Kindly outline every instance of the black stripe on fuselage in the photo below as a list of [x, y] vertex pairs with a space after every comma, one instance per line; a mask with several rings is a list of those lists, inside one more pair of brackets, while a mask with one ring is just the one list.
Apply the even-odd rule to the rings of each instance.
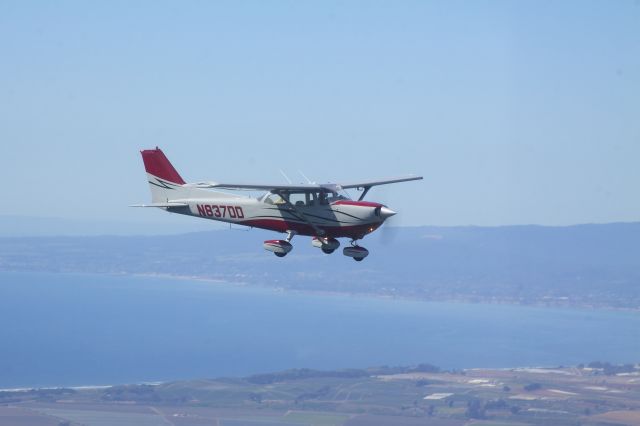
[[[335, 218], [329, 218], [305, 212], [301, 212], [302, 215], [330, 222], [342, 223], [346, 223], [348, 222], [343, 222]], [[270, 207], [269, 210], [276, 210], [282, 213], [288, 213], [292, 215], [297, 219], [299, 220], [306, 221], [305, 219], [301, 217], [295, 212], [288, 210], [283, 210], [276, 208], [274, 208]], [[363, 220], [354, 216], [353, 217], [359, 220]]]
[[338, 210], [331, 210], [335, 212], [335, 213], [339, 213], [361, 221], [365, 219], [343, 212]]
[[298, 219], [290, 219], [284, 218], [280, 216], [260, 215], [258, 216], [253, 216], [249, 218], [245, 218], [245, 220], [265, 219], [276, 219], [280, 220], [284, 222], [298, 222], [301, 224], [307, 224], [308, 226], [308, 222]]
[[340, 223], [344, 223], [346, 222], [342, 222], [337, 219], [332, 218], [328, 218], [316, 215], [311, 214], [309, 213], [305, 213], [305, 215], [311, 217], [327, 221]]
[[[328, 218], [321, 216], [315, 215], [310, 213], [302, 212], [307, 216], [318, 218], [329, 221], [334, 221], [340, 223], [346, 223], [348, 222], [343, 222], [337, 219]], [[337, 210], [329, 209], [332, 213], [339, 213], [346, 216], [350, 217], [359, 221], [364, 221], [365, 219]], [[291, 214], [295, 214], [289, 210], [286, 210], [275, 207], [267, 207], [267, 209], [280, 211], [281, 212], [286, 212]], [[299, 216], [295, 216], [302, 220]]]
[[[305, 220], [299, 219], [286, 218], [281, 216], [263, 215], [253, 216], [249, 219], [257, 219], [268, 218], [277, 219], [288, 222], [293, 221], [298, 222], [302, 224], [309, 224], [309, 222]], [[361, 224], [364, 225], [371, 223], [362, 220], [358, 223], [349, 222], [345, 222], [337, 220], [336, 219], [334, 224], [343, 225], [356, 226]], [[315, 226], [322, 227], [326, 226], [330, 226], [333, 224], [324, 224], [317, 221], [311, 221]]]

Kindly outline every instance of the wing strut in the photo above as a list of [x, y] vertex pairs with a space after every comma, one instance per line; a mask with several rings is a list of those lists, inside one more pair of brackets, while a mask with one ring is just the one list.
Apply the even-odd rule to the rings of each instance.
[[363, 191], [362, 193], [358, 199], [358, 201], [362, 201], [368, 192], [371, 188], [371, 186], [365, 186], [367, 187], [363, 187]]

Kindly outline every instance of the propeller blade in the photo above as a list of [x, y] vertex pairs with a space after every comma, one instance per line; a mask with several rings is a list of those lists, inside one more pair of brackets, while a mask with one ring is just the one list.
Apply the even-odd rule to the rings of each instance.
[[397, 217], [392, 216], [386, 219], [380, 230], [380, 239], [383, 245], [392, 245], [396, 238], [399, 231]]

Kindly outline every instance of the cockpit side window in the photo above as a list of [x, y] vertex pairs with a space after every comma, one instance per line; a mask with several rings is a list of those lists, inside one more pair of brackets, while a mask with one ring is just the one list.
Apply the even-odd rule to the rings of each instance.
[[291, 193], [288, 198], [290, 203], [298, 207], [302, 207], [306, 205], [306, 197], [305, 193]]
[[280, 205], [287, 204], [287, 201], [293, 205], [299, 207], [309, 207], [327, 205], [338, 200], [349, 199], [349, 198], [338, 192], [333, 192], [322, 191], [318, 192], [296, 192], [292, 193], [286, 192], [281, 195], [274, 193], [267, 193], [260, 199], [265, 203], [273, 205]]
[[311, 192], [309, 192], [305, 194], [306, 196], [306, 205], [311, 207], [315, 205], [316, 194]]

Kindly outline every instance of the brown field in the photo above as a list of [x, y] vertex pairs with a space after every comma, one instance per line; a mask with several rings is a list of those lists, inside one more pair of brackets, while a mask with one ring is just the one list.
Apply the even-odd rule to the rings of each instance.
[[360, 416], [356, 416], [344, 423], [344, 426], [387, 426], [391, 425], [398, 426], [463, 426], [467, 424], [468, 420], [460, 419], [420, 418], [389, 416], [381, 416], [364, 415]]
[[623, 425], [628, 425], [635, 426], [640, 425], [640, 411], [631, 411], [628, 410], [624, 411], [612, 411], [605, 413], [592, 416], [584, 420], [590, 422], [587, 424], [604, 422], [609, 423], [613, 423]]
[[0, 425], [5, 426], [58, 426], [60, 422], [58, 419], [48, 416], [39, 414], [23, 408], [17, 407], [12, 407], [0, 406]]

